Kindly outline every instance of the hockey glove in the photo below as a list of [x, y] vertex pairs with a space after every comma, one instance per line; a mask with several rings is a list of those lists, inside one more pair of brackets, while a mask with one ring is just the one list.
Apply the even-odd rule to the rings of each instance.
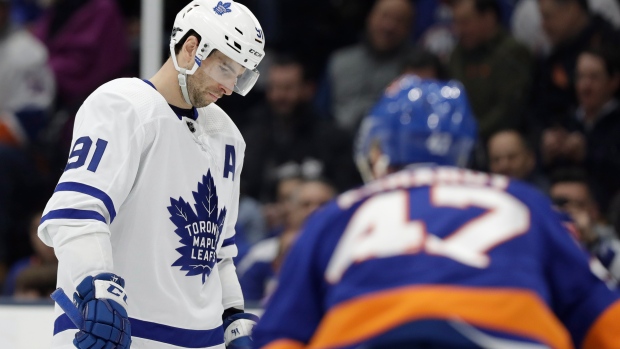
[[126, 349], [130, 347], [131, 339], [131, 329], [126, 308], [127, 297], [123, 288], [126, 282], [120, 277], [110, 273], [101, 273], [94, 277], [88, 276], [79, 284], [73, 296], [74, 301], [84, 318], [83, 325], [76, 334], [73, 343], [78, 349]]
[[258, 320], [258, 316], [248, 313], [237, 313], [226, 318], [223, 325], [224, 329], [224, 333], [225, 345], [227, 349], [251, 349], [252, 347], [253, 341], [250, 336], [253, 328], [256, 324]]

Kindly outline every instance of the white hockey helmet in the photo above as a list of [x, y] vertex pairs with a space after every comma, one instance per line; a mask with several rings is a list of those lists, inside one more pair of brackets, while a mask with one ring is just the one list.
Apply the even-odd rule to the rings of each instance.
[[[186, 102], [190, 104], [187, 88], [186, 76], [193, 74], [212, 51], [216, 49], [245, 68], [244, 73], [240, 76], [233, 76], [231, 81], [229, 76], [217, 76], [225, 73], [225, 70], [213, 69], [209, 73], [214, 79], [235, 92], [244, 96], [251, 90], [259, 76], [257, 67], [265, 54], [264, 50], [265, 42], [264, 34], [258, 21], [248, 8], [231, 0], [193, 0], [177, 14], [173, 27], [170, 44], [170, 51], [175, 68], [179, 72], [178, 79]], [[194, 30], [200, 37], [199, 47], [196, 53], [195, 63], [191, 69], [184, 69], [178, 65], [174, 48], [190, 30]]]

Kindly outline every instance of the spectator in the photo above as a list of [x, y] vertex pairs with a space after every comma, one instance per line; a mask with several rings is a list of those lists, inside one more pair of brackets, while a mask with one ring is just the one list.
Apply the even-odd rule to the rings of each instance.
[[280, 234], [284, 229], [284, 227], [290, 213], [291, 201], [294, 194], [303, 181], [301, 177], [294, 175], [288, 175], [278, 179], [275, 190], [275, 200], [264, 205], [263, 209], [269, 236], [271, 237]]
[[36, 142], [38, 133], [45, 124], [47, 117], [47, 110], [54, 97], [54, 81], [50, 70], [46, 68], [47, 52], [44, 46], [28, 32], [12, 22], [9, 15], [11, 9], [10, 0], [0, 0], [0, 285], [4, 280], [9, 264], [20, 256], [23, 238], [27, 230], [25, 222], [27, 218], [24, 214], [32, 204], [40, 180], [38, 172], [28, 150], [28, 146]]
[[281, 263], [306, 218], [318, 208], [333, 198], [336, 194], [335, 187], [322, 180], [307, 180], [297, 188], [290, 202], [289, 215], [284, 229], [280, 235], [262, 241], [255, 245], [241, 262], [238, 267], [238, 273], [240, 277], [240, 281], [246, 301], [261, 301], [267, 296], [274, 285], [274, 277], [277, 273]]
[[550, 195], [553, 201], [559, 209], [569, 214], [576, 227], [579, 239], [584, 245], [607, 269], [616, 281], [620, 281], [620, 241], [616, 235], [612, 226], [606, 223], [599, 209], [598, 205], [592, 196], [585, 173], [578, 169], [564, 169], [553, 174]]
[[[47, 112], [51, 105], [54, 98], [55, 86], [53, 74], [47, 67], [48, 52], [46, 48], [26, 30], [12, 23], [9, 14], [11, 9], [9, 0], [0, 0], [0, 144], [15, 146], [24, 146], [37, 138], [38, 132], [44, 127], [47, 117]], [[25, 56], [23, 52], [29, 52]]]
[[10, 296], [16, 292], [17, 288], [17, 281], [25, 270], [31, 267], [38, 267], [51, 266], [56, 269], [57, 261], [53, 248], [46, 246], [37, 236], [37, 230], [41, 217], [42, 212], [40, 211], [31, 216], [29, 231], [29, 241], [33, 251], [33, 254], [14, 263], [9, 271], [6, 282], [4, 286], [3, 295]]
[[490, 172], [504, 175], [528, 182], [547, 194], [549, 187], [548, 179], [537, 170], [535, 153], [529, 143], [522, 134], [515, 130], [503, 130], [492, 135], [489, 139], [487, 146]]
[[356, 130], [361, 119], [381, 95], [386, 86], [402, 72], [405, 60], [410, 49], [409, 39], [410, 29], [413, 22], [413, 9], [411, 1], [405, 0], [378, 0], [367, 17], [366, 28], [366, 33], [363, 41], [356, 45], [344, 48], [332, 54], [328, 62], [326, 82], [325, 87], [329, 96], [329, 102], [322, 109], [329, 110], [340, 127], [353, 134]]
[[51, 6], [43, 16], [39, 19], [34, 28], [35, 35], [44, 42], [50, 53], [49, 64], [55, 76], [58, 86], [58, 93], [61, 105], [70, 109], [77, 108], [83, 100], [100, 85], [112, 79], [122, 76], [130, 61], [130, 54], [124, 20], [115, 0], [51, 0]]
[[[538, 0], [519, 0], [515, 7], [511, 22], [511, 30], [515, 38], [527, 46], [531, 50], [533, 54], [539, 57], [548, 56], [550, 49], [550, 43], [542, 27], [542, 20]], [[589, 7], [593, 14], [596, 13], [611, 23], [616, 28], [620, 28], [620, 4], [615, 0], [588, 0]]]
[[576, 88], [578, 103], [578, 108], [567, 119], [562, 127], [549, 128], [543, 133], [542, 146], [543, 159], [548, 167], [558, 166], [566, 163], [577, 164], [583, 163], [588, 171], [594, 195], [601, 205], [602, 210], [606, 211], [612, 196], [620, 190], [620, 136], [620, 104], [615, 96], [620, 84], [620, 69], [615, 57], [611, 52], [599, 49], [590, 49], [583, 52], [578, 56], [576, 72]]
[[443, 62], [447, 62], [457, 42], [454, 32], [453, 16], [451, 6], [452, 0], [419, 0], [415, 2], [416, 6], [415, 32], [414, 37], [418, 45], [428, 50], [439, 57]]
[[538, 66], [537, 80], [532, 94], [536, 120], [542, 128], [545, 128], [562, 124], [570, 111], [576, 105], [575, 82], [575, 70], [578, 55], [587, 48], [617, 47], [620, 43], [620, 37], [617, 31], [608, 22], [598, 15], [590, 15], [587, 0], [539, 0], [543, 28], [551, 44], [552, 48], [550, 55]]
[[[457, 41], [453, 29], [454, 25], [452, 11], [452, 6], [453, 0], [415, 0], [416, 14], [414, 37], [419, 45], [427, 49], [438, 56], [444, 62], [448, 60], [452, 51], [456, 45]], [[514, 4], [514, 0], [498, 0], [501, 14], [501, 23], [507, 23], [511, 17]]]
[[250, 112], [250, 120], [242, 132], [247, 145], [243, 172], [251, 174], [243, 177], [243, 191], [249, 195], [264, 202], [270, 201], [269, 194], [282, 174], [290, 171], [294, 174], [309, 178], [323, 176], [336, 183], [339, 189], [345, 189], [360, 183], [351, 156], [351, 140], [330, 121], [321, 119], [310, 103], [311, 91], [304, 72], [304, 67], [300, 62], [290, 58], [283, 57], [274, 61], [268, 70], [267, 83], [266, 103]]
[[500, 8], [496, 0], [458, 0], [453, 7], [454, 20], [458, 44], [451, 56], [449, 66], [452, 76], [463, 83], [467, 92], [475, 115], [479, 123], [479, 132], [484, 142], [492, 134], [501, 129], [521, 127], [523, 108], [531, 82], [530, 75], [531, 58], [527, 48], [515, 41], [501, 26]]

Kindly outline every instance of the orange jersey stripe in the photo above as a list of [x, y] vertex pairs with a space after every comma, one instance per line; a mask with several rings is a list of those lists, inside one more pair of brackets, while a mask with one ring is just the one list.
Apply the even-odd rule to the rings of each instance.
[[585, 349], [616, 349], [620, 348], [620, 300], [614, 303], [602, 313], [589, 330], [583, 343], [582, 348]]
[[568, 332], [543, 301], [535, 293], [517, 289], [500, 289], [436, 286], [415, 286], [396, 289], [360, 297], [341, 303], [327, 313], [312, 339], [309, 348], [313, 349], [338, 347], [355, 344], [378, 335], [398, 326], [412, 321], [424, 319], [459, 319], [472, 325], [487, 329], [516, 335], [540, 341], [555, 349], [566, 349], [573, 348], [572, 341]]
[[275, 341], [270, 343], [265, 346], [262, 347], [262, 349], [303, 349], [304, 345], [300, 342], [288, 339], [279, 339]]

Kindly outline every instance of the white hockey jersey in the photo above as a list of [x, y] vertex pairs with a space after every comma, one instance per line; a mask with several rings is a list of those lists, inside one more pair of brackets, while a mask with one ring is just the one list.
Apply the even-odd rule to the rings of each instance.
[[[193, 117], [181, 117], [148, 82], [138, 79], [117, 79], [102, 86], [85, 101], [77, 114], [73, 134], [73, 143], [67, 166], [44, 212], [39, 229], [39, 237], [50, 246], [63, 244], [70, 239], [94, 232], [108, 232], [111, 243], [114, 267], [112, 271], [125, 279], [129, 305], [128, 312], [132, 327], [132, 348], [224, 348], [221, 316], [225, 308], [244, 306], [237, 280], [230, 285], [222, 285], [217, 264], [219, 260], [237, 256], [234, 226], [237, 218], [240, 176], [245, 147], [241, 134], [225, 112], [213, 104], [195, 111]], [[53, 348], [71, 348], [75, 328], [57, 306]], [[75, 290], [75, 277], [59, 257], [58, 285], [70, 296]]]

